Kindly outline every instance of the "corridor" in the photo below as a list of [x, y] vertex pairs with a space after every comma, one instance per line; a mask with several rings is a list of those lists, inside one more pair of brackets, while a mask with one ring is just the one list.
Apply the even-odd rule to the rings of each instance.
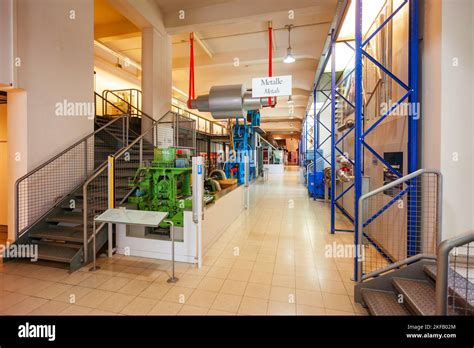
[[94, 273], [89, 271], [89, 265], [72, 274], [65, 269], [48, 267], [43, 263], [17, 262], [2, 264], [0, 276], [0, 313], [7, 315], [35, 314], [40, 315], [207, 315], [344, 315], [365, 314], [365, 310], [353, 301], [353, 260], [349, 258], [325, 258], [326, 245], [352, 243], [352, 233], [329, 234], [328, 203], [314, 201], [308, 197], [306, 188], [299, 182], [298, 167], [287, 167], [284, 175], [271, 175], [266, 183], [261, 180], [251, 186], [251, 204], [249, 210], [243, 212], [205, 252], [202, 270], [193, 265], [178, 263], [176, 268], [179, 281], [175, 284], [167, 284], [171, 265], [169, 261], [117, 255], [109, 259], [102, 255], [98, 259], [101, 269]]

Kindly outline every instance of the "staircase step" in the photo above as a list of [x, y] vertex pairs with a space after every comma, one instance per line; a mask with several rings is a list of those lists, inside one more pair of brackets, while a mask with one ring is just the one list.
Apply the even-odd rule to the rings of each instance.
[[30, 234], [30, 238], [47, 239], [57, 241], [62, 241], [79, 243], [83, 243], [83, 230], [82, 226], [78, 227], [61, 226], [54, 225], [50, 226], [46, 226], [35, 230]]
[[435, 315], [436, 300], [435, 299], [435, 288], [429, 281], [400, 278], [393, 278], [392, 283], [399, 293], [403, 295], [405, 304], [407, 305], [414, 314], [426, 316]]
[[406, 316], [411, 314], [402, 304], [398, 303], [397, 298], [395, 293], [390, 291], [383, 291], [365, 288], [361, 290], [361, 294], [364, 302], [366, 304], [371, 315], [378, 316]]
[[48, 244], [38, 244], [38, 258], [42, 260], [46, 260], [60, 262], [69, 264], [77, 253], [79, 252], [79, 249], [61, 246], [62, 245]]
[[82, 224], [83, 220], [83, 214], [80, 212], [58, 212], [56, 213], [51, 215], [46, 218], [46, 222], [65, 223]]
[[[456, 308], [459, 314], [464, 314], [461, 312], [466, 312], [472, 315], [474, 314], [474, 283], [456, 271], [451, 267], [448, 272], [448, 283], [449, 295], [455, 300], [456, 304]], [[437, 268], [435, 264], [424, 266], [424, 270], [427, 275], [436, 282]]]

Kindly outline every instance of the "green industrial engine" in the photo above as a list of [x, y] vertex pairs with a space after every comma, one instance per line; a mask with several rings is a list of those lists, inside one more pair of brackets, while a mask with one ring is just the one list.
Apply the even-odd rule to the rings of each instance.
[[[192, 208], [191, 174], [192, 170], [190, 163], [190, 155], [189, 151], [169, 147], [171, 148], [161, 149], [155, 148], [154, 153], [154, 159], [151, 164], [152, 165], [139, 168], [130, 186], [136, 188], [133, 194], [129, 199], [129, 203], [136, 204], [140, 210], [169, 212], [169, 219], [173, 220], [174, 226], [183, 227], [183, 211], [187, 208]], [[161, 223], [163, 228], [168, 227], [168, 223]]]

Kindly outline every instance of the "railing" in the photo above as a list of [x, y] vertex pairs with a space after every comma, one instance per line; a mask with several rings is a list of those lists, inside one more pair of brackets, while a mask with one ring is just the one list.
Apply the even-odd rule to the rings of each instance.
[[436, 296], [436, 315], [442, 315], [454, 314], [463, 315], [474, 315], [474, 256], [472, 250], [474, 250], [474, 230], [447, 240], [440, 243], [437, 254]]
[[363, 281], [424, 258], [436, 259], [437, 244], [440, 240], [441, 222], [442, 176], [438, 171], [421, 169], [361, 196], [359, 200], [359, 234], [356, 238], [356, 255], [355, 260], [357, 281]]
[[[128, 113], [133, 117], [141, 117], [144, 115], [150, 117], [141, 111], [142, 99], [142, 92], [137, 89], [124, 89], [120, 90], [104, 90], [102, 94], [103, 98], [115, 104], [121, 105], [128, 108]], [[184, 109], [176, 105], [172, 105], [170, 110], [177, 114], [196, 121], [196, 131], [209, 135], [220, 136], [225, 136], [228, 134], [226, 125], [218, 121], [212, 121], [194, 113]]]
[[[149, 152], [150, 157], [146, 158], [145, 149], [152, 150], [159, 142], [161, 137], [158, 131], [159, 126], [166, 122], [167, 116], [173, 113], [168, 112], [157, 120], [152, 120], [152, 125], [128, 145], [112, 155], [114, 180], [113, 185], [114, 189], [113, 194], [109, 191], [109, 181], [108, 164], [104, 163], [84, 184], [82, 188], [84, 202], [83, 215], [83, 236], [84, 262], [88, 262], [88, 246], [94, 236], [88, 232], [92, 230], [92, 222], [95, 216], [101, 214], [109, 208], [109, 197], [112, 197], [115, 206], [125, 203], [128, 197], [133, 191], [129, 184], [139, 167], [143, 165], [146, 160], [152, 160], [153, 152]], [[102, 224], [96, 230], [96, 234], [106, 225]], [[174, 134], [170, 139], [175, 139]], [[172, 142], [170, 146], [175, 145]], [[146, 117], [150, 116], [142, 114]]]
[[[128, 115], [119, 109], [122, 114], [81, 139], [17, 180], [15, 184], [16, 222], [16, 235], [17, 239], [43, 219], [58, 206], [73, 192], [78, 189], [105, 159], [108, 153], [114, 153], [124, 146], [128, 137]], [[101, 144], [101, 152], [96, 153], [95, 149], [97, 144]], [[95, 93], [95, 99], [102, 97]]]

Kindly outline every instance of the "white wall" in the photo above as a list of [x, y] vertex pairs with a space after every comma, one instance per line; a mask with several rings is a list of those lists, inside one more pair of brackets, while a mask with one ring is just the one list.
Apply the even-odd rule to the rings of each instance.
[[[93, 130], [93, 121], [85, 117], [60, 117], [55, 115], [55, 104], [64, 100], [72, 102], [93, 102], [93, 0], [17, 0], [16, 35], [16, 56], [21, 59], [21, 65], [17, 70], [17, 87], [28, 92], [27, 107], [28, 169], [31, 170]], [[75, 11], [75, 19], [71, 19], [71, 11]]]
[[[474, 121], [473, 97], [474, 89], [474, 50], [472, 24], [474, 20], [472, 0], [443, 0], [442, 5], [441, 64], [441, 128], [440, 140], [441, 144], [440, 159], [440, 167], [444, 177], [443, 230], [445, 238], [462, 233], [470, 229], [474, 229], [473, 219], [474, 207], [474, 143], [473, 139]], [[453, 64], [457, 58], [458, 65]]]

